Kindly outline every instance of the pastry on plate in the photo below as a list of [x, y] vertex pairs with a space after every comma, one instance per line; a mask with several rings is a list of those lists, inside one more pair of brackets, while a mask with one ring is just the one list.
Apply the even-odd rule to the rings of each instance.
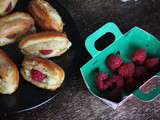
[[3, 94], [11, 94], [16, 91], [17, 87], [18, 89], [19, 81], [19, 72], [17, 67], [12, 61], [6, 54], [3, 50], [0, 50], [0, 93]]
[[28, 10], [33, 17], [34, 17], [36, 24], [42, 28], [44, 30], [53, 30], [61, 32], [63, 31], [63, 28], [64, 24], [60, 15], [59, 14], [47, 1], [43, 0], [31, 0], [28, 7]]
[[21, 40], [19, 44], [19, 48], [20, 48], [23, 54], [27, 55], [31, 55], [40, 57], [44, 58], [48, 58], [62, 55], [64, 53], [70, 48], [71, 44], [71, 43], [68, 39], [66, 35], [67, 34], [55, 32], [42, 32], [40, 33], [36, 33], [28, 35]]
[[22, 75], [26, 81], [27, 81], [36, 86], [40, 88], [51, 90], [53, 91], [60, 87], [64, 80], [65, 76], [64, 70], [58, 65], [51, 61], [47, 59], [30, 56], [26, 56], [22, 64], [22, 68], [21, 71]]
[[0, 0], [0, 16], [6, 15], [7, 14], [11, 12], [14, 8], [18, 0]]
[[34, 21], [30, 15], [26, 13], [22, 12], [16, 12], [14, 13], [13, 13], [9, 15], [2, 18], [0, 18], [0, 46], [3, 46], [14, 42], [21, 37], [30, 31], [34, 26]]

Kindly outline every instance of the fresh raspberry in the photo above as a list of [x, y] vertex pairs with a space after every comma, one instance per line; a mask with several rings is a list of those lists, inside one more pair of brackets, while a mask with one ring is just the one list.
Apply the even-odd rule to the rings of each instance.
[[135, 71], [135, 65], [132, 63], [126, 63], [124, 64], [120, 67], [118, 72], [120, 73], [118, 74], [125, 78], [130, 77], [132, 77]]
[[107, 64], [110, 69], [114, 71], [115, 69], [119, 68], [123, 61], [122, 58], [118, 55], [110, 55], [107, 59]]
[[138, 64], [143, 64], [145, 60], [147, 57], [147, 53], [145, 49], [139, 49], [133, 54], [132, 59], [133, 61]]
[[8, 13], [9, 12], [11, 11], [12, 7], [12, 3], [10, 2], [6, 8], [4, 12]]
[[159, 67], [159, 62], [160, 64], [159, 59], [160, 58], [149, 58], [151, 59], [147, 59], [145, 62], [145, 67], [149, 69], [149, 70], [153, 70], [154, 71], [158, 69]]
[[[119, 75], [113, 75], [113, 77], [109, 80], [112, 81], [112, 85], [117, 89], [118, 88], [119, 89], [123, 89], [124, 85], [124, 81], [122, 77]], [[114, 86], [114, 84], [115, 84], [115, 85]], [[113, 89], [114, 89], [114, 88], [113, 87]]]
[[39, 50], [40, 53], [44, 55], [48, 55], [48, 54], [52, 53], [52, 50]]
[[114, 89], [114, 90], [108, 93], [107, 98], [112, 101], [116, 102], [120, 102], [122, 99], [122, 90], [120, 89]]
[[41, 82], [48, 76], [39, 71], [34, 69], [32, 69], [31, 72], [31, 76], [33, 80]]
[[134, 78], [130, 77], [131, 78], [126, 79], [125, 87], [126, 91], [130, 93], [134, 91], [136, 89], [137, 83], [137, 82]]
[[96, 76], [96, 85], [99, 90], [102, 91], [106, 90], [111, 84], [112, 83], [108, 81], [109, 77], [107, 73], [99, 72]]
[[135, 72], [134, 76], [137, 78], [140, 78], [145, 77], [146, 73], [147, 75], [145, 67], [141, 66], [136, 66], [135, 68]]

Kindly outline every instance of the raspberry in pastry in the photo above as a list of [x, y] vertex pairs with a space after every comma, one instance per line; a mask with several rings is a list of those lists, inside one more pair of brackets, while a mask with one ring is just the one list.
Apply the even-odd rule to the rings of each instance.
[[60, 87], [64, 80], [65, 76], [64, 70], [58, 65], [51, 61], [47, 59], [30, 56], [26, 56], [22, 64], [22, 68], [21, 71], [22, 75], [26, 81], [27, 81], [36, 86], [40, 88], [52, 90], [53, 91]]
[[19, 48], [20, 48], [23, 54], [27, 55], [31, 55], [40, 57], [44, 58], [48, 58], [56, 56], [59, 56], [66, 52], [70, 47], [71, 46], [71, 42], [68, 39], [66, 35], [67, 34], [55, 32], [42, 32], [40, 33], [36, 33], [29, 35], [28, 35], [21, 40], [19, 44]]

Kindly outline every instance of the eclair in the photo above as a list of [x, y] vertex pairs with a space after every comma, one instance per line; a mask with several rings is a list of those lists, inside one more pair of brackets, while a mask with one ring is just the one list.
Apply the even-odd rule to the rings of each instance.
[[29, 2], [28, 9], [28, 10], [35, 20], [36, 24], [44, 30], [52, 30], [60, 32], [64, 31], [63, 30], [63, 28], [64, 24], [60, 15], [59, 14], [47, 1], [43, 0], [32, 0]]
[[26, 56], [22, 64], [22, 68], [21, 71], [22, 75], [26, 81], [27, 81], [36, 86], [40, 88], [51, 90], [53, 91], [60, 87], [64, 80], [65, 76], [64, 70], [58, 65], [51, 61], [47, 59], [30, 56]]
[[6, 54], [3, 50], [0, 50], [0, 93], [3, 94], [11, 94], [15, 92], [18, 87], [19, 83], [19, 72], [17, 67], [12, 61]]
[[71, 44], [71, 43], [68, 39], [65, 33], [51, 32], [42, 32], [40, 33], [36, 33], [28, 35], [21, 40], [19, 44], [19, 48], [20, 48], [23, 54], [27, 55], [31, 55], [40, 57], [44, 58], [48, 58], [62, 55], [64, 53], [70, 48]]
[[29, 32], [34, 26], [34, 21], [32, 17], [28, 14], [23, 12], [16, 12], [14, 13], [13, 13], [9, 15], [2, 18], [0, 18], [0, 46], [3, 46], [14, 42], [21, 37]]

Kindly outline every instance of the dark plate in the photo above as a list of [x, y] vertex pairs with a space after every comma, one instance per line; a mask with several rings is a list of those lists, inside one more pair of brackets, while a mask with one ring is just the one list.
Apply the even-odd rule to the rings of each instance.
[[[61, 88], [56, 91], [52, 92], [47, 90], [45, 90], [38, 88], [27, 82], [21, 77], [20, 78], [20, 85], [18, 89], [14, 94], [10, 95], [0, 95], [0, 113], [14, 113], [27, 111], [42, 105], [55, 97], [62, 89], [64, 85], [68, 85], [66, 84], [71, 81], [73, 74], [76, 74], [79, 69], [78, 63], [79, 55], [81, 47], [80, 35], [74, 23], [72, 18], [61, 4], [54, 0], [50, 0], [50, 4], [55, 7], [62, 17], [65, 24], [65, 30], [64, 30], [67, 34], [69, 38], [73, 45], [72, 46], [70, 50], [63, 55], [59, 57], [53, 58], [52, 60], [58, 64], [62, 67], [63, 67], [66, 73], [66, 77], [64, 82]], [[21, 53], [17, 47], [17, 43], [3, 47], [3, 48], [17, 65], [19, 69], [21, 68], [21, 64], [24, 56]], [[15, 11], [25, 11], [28, 1], [29, 0], [20, 0], [20, 1], [17, 5]]]

